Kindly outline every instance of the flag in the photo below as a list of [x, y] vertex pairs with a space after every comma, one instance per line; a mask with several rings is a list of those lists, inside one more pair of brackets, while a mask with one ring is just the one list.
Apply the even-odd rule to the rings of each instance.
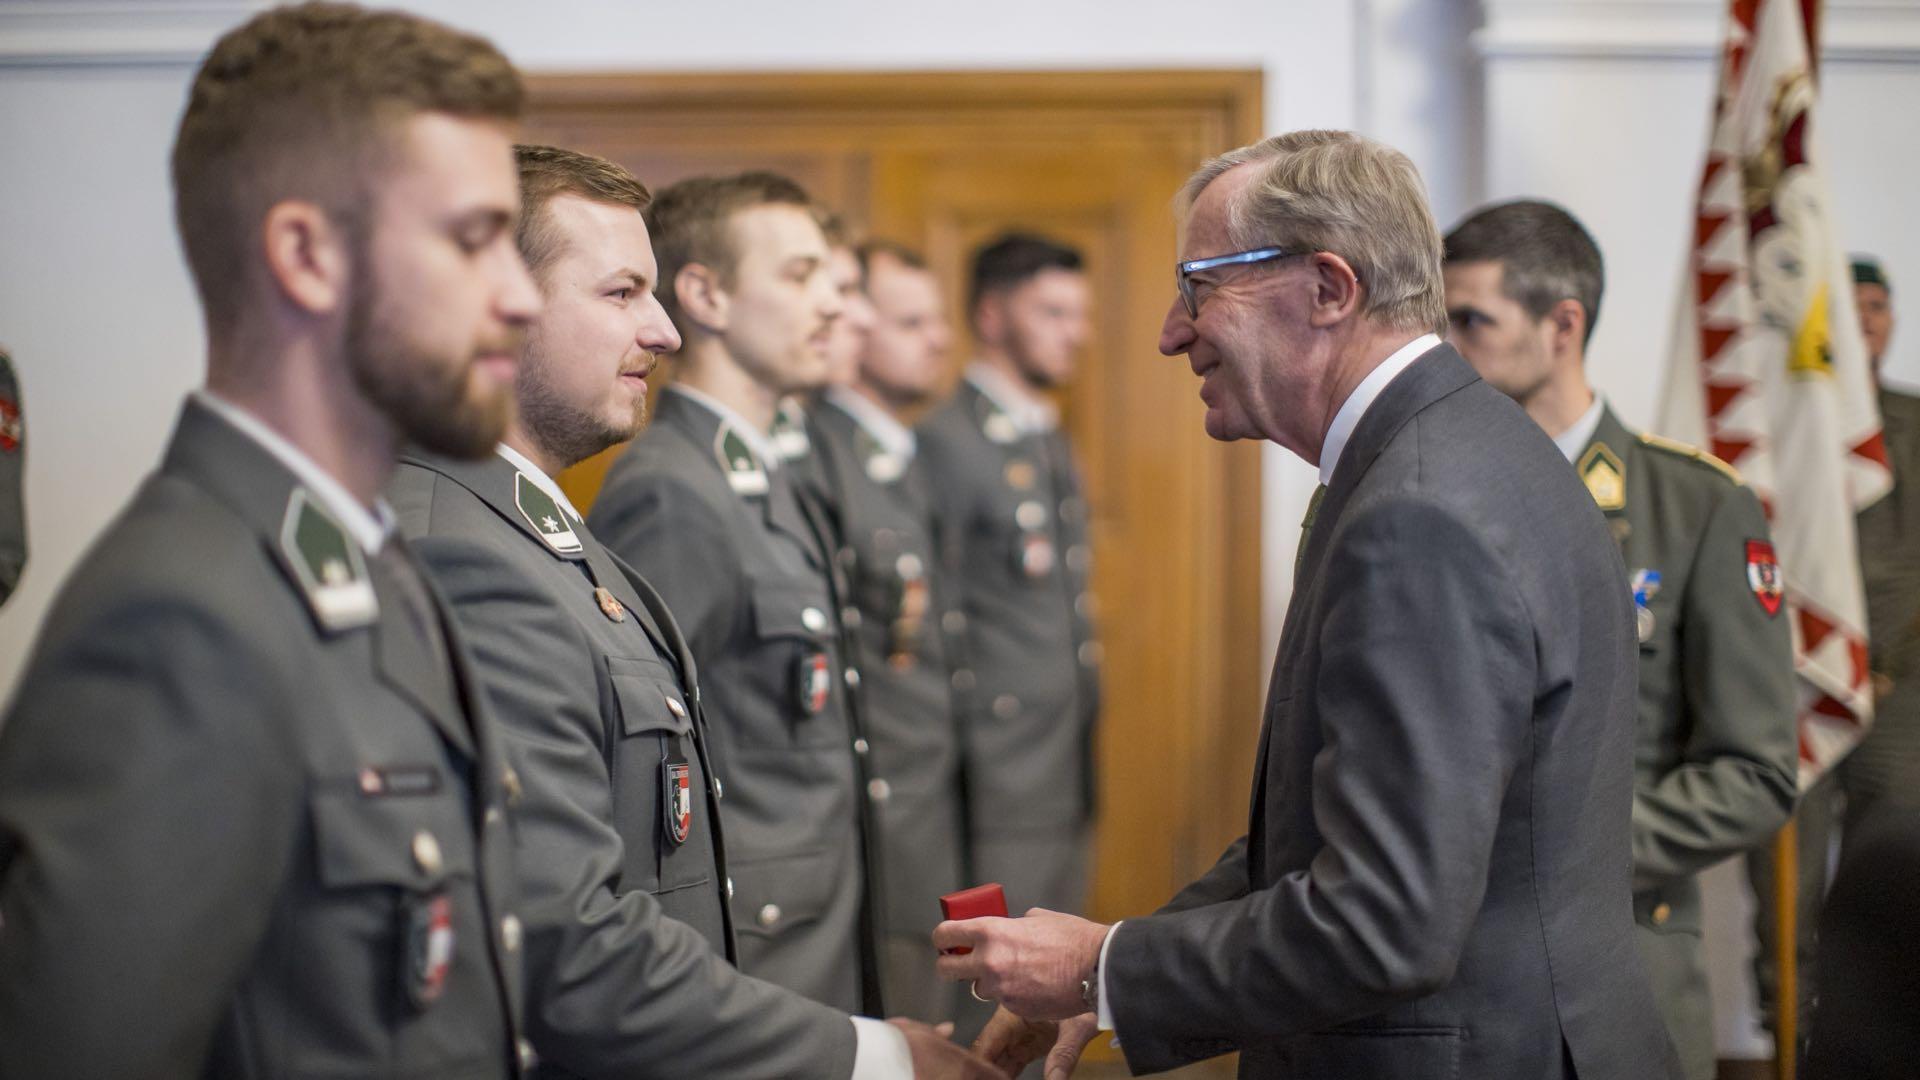
[[1864, 598], [1854, 530], [1855, 513], [1888, 491], [1891, 482], [1868, 359], [1854, 309], [1849, 271], [1834, 229], [1829, 191], [1819, 170], [1814, 121], [1817, 90], [1800, 0], [1730, 0], [1713, 120], [1676, 315], [1660, 427], [1664, 433], [1708, 450], [1737, 468], [1766, 507], [1777, 549], [1800, 686], [1800, 785], [1804, 789], [1855, 746], [1873, 719]]

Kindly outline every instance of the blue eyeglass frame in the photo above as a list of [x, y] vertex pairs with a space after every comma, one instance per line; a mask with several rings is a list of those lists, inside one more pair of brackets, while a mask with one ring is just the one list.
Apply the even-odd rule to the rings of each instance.
[[1189, 317], [1197, 318], [1198, 304], [1194, 286], [1190, 274], [1228, 265], [1251, 264], [1308, 253], [1274, 246], [1270, 246], [1228, 254], [1176, 263], [1177, 288]]

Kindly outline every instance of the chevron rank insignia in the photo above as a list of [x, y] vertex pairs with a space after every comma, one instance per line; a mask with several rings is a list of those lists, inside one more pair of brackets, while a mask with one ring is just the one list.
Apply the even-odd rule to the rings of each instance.
[[361, 548], [304, 487], [295, 487], [288, 501], [280, 536], [282, 552], [296, 577], [315, 620], [328, 633], [337, 633], [373, 624], [378, 615], [378, 605]]
[[516, 472], [515, 491], [516, 506], [530, 527], [557, 555], [574, 555], [583, 551], [583, 545], [572, 527], [570, 517], [556, 500], [523, 472]]
[[723, 422], [716, 434], [715, 455], [735, 494], [743, 496], [764, 496], [769, 491], [769, 481], [765, 469], [744, 438], [728, 423]]
[[1587, 489], [1601, 510], [1610, 512], [1624, 509], [1626, 502], [1624, 479], [1624, 467], [1621, 461], [1605, 444], [1597, 443], [1588, 449], [1579, 462], [1578, 471]]

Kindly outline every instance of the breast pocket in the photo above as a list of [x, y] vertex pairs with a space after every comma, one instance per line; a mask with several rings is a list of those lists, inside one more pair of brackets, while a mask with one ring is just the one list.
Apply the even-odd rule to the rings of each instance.
[[787, 722], [783, 731], [765, 733], [770, 739], [808, 745], [838, 744], [839, 738], [831, 725], [811, 722], [835, 708], [840, 670], [834, 645], [834, 624], [822, 583], [756, 580], [751, 585], [751, 603], [755, 638], [754, 659], [747, 673], [762, 698], [774, 704], [777, 715]]
[[710, 870], [705, 854], [711, 844], [704, 792], [706, 782], [694, 742], [690, 703], [665, 665], [656, 660], [608, 658], [609, 676], [619, 713], [620, 731], [613, 774], [615, 825], [626, 851], [620, 888], [660, 893], [708, 881]]

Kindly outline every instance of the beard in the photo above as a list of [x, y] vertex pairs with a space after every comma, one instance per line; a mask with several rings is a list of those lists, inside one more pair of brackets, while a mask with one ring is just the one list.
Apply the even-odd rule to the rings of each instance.
[[405, 321], [382, 305], [383, 293], [367, 259], [357, 258], [353, 277], [357, 283], [346, 316], [345, 341], [349, 369], [357, 387], [397, 428], [402, 437], [433, 453], [472, 461], [491, 453], [505, 432], [514, 407], [508, 387], [487, 387], [472, 363], [478, 351], [517, 351], [517, 341], [489, 343], [463, 357], [450, 357], [417, 341], [407, 333]]
[[647, 421], [647, 399], [637, 399], [624, 423], [609, 422], [605, 416], [567, 401], [547, 376], [548, 362], [534, 347], [524, 351], [515, 379], [515, 395], [522, 428], [549, 458], [569, 467], [614, 445], [628, 441], [639, 433]]

